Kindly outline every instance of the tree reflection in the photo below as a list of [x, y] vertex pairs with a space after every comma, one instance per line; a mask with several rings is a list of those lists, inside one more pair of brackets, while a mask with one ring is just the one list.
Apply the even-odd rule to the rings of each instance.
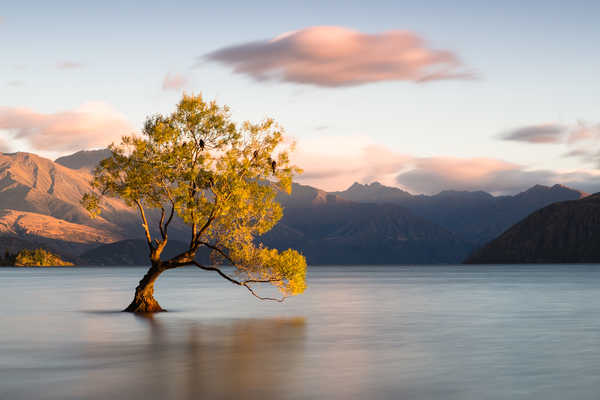
[[234, 398], [257, 399], [284, 398], [290, 389], [289, 383], [303, 358], [306, 326], [304, 318], [279, 318], [224, 321], [209, 323], [191, 323], [180, 326], [163, 323], [162, 318], [149, 315], [139, 317], [148, 327], [149, 336], [146, 350], [141, 349], [143, 357], [129, 364], [128, 373], [130, 379], [127, 391], [127, 398], [185, 398], [189, 399], [206, 398], [216, 399]]

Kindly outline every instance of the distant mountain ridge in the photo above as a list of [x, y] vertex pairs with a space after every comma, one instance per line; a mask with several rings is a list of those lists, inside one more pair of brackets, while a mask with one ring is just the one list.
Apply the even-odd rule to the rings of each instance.
[[[260, 239], [267, 245], [282, 249], [293, 247], [300, 248], [310, 262], [321, 264], [409, 264], [452, 263], [465, 257], [473, 247], [454, 234], [422, 218], [415, 216], [408, 210], [397, 205], [350, 202], [338, 196], [329, 194], [324, 202], [322, 193], [308, 186], [294, 184], [292, 199], [298, 192], [306, 201], [302, 202], [279, 199], [284, 206], [284, 216], [278, 225]], [[304, 195], [311, 192], [315, 195], [311, 198]]]
[[[345, 191], [331, 193], [312, 187], [294, 183], [291, 197], [282, 193], [277, 197], [284, 207], [284, 216], [278, 225], [260, 239], [267, 245], [281, 249], [298, 248], [305, 254], [311, 264], [430, 264], [460, 262], [478, 246], [491, 239], [533, 211], [552, 202], [586, 197], [584, 193], [558, 185], [551, 187], [535, 186], [515, 196], [494, 196], [485, 192], [445, 191], [433, 196], [413, 195], [405, 191], [375, 183], [364, 185], [356, 183]], [[110, 154], [105, 150], [79, 152], [53, 161], [28, 153], [0, 154], [0, 250], [40, 246], [83, 263], [99, 263], [107, 265], [138, 263], [146, 258], [141, 229], [136, 212], [117, 199], [107, 199], [100, 218], [92, 220], [79, 202], [83, 194], [90, 191], [91, 169]], [[182, 223], [176, 223], [171, 230], [172, 248], [177, 249], [177, 241], [186, 241], [188, 233]]]
[[412, 195], [400, 189], [388, 188], [376, 182], [368, 185], [354, 184], [345, 191], [333, 193], [351, 201], [370, 202], [379, 204], [390, 203], [402, 206], [409, 210], [414, 214], [437, 224], [446, 229], [455, 233], [465, 240], [472, 243], [476, 246], [481, 245], [496, 237], [511, 226], [534, 211], [545, 206], [560, 201], [573, 200], [585, 198], [589, 194], [561, 185], [548, 186], [536, 185], [522, 192], [512, 196], [495, 196], [483, 191], [443, 191], [435, 195]]

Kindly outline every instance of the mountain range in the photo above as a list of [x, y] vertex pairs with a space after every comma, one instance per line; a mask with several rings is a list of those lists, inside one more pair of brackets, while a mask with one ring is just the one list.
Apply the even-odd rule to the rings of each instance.
[[510, 227], [534, 211], [552, 203], [583, 198], [589, 194], [560, 185], [549, 186], [536, 185], [525, 191], [512, 196], [494, 196], [484, 191], [443, 191], [433, 196], [421, 195], [412, 195], [407, 192], [397, 188], [386, 187], [376, 182], [368, 185], [363, 185], [355, 183], [345, 191], [333, 193], [348, 200], [358, 202], [371, 202], [381, 204], [396, 204], [404, 207], [414, 214], [432, 222], [456, 234], [463, 239], [477, 247], [493, 239]]
[[[514, 196], [494, 196], [485, 192], [446, 191], [432, 196], [416, 195], [377, 183], [366, 185], [356, 183], [345, 191], [330, 193], [309, 186], [294, 184], [292, 195], [280, 195], [279, 200], [284, 207], [284, 216], [277, 226], [260, 239], [266, 245], [283, 249], [296, 248], [304, 252], [310, 264], [431, 264], [460, 262], [475, 250], [496, 237], [512, 225], [536, 210], [556, 202], [586, 198], [587, 194], [559, 185], [550, 187], [538, 185]], [[42, 246], [80, 264], [137, 264], [145, 260], [146, 251], [141, 228], [135, 211], [116, 199], [105, 201], [100, 219], [91, 219], [79, 203], [82, 195], [90, 190], [91, 170], [110, 153], [106, 150], [79, 152], [53, 161], [28, 153], [0, 154], [0, 252], [5, 248], [13, 251], [21, 247]], [[183, 224], [176, 222], [171, 231], [173, 252], [177, 250], [179, 241], [187, 241], [187, 232]]]

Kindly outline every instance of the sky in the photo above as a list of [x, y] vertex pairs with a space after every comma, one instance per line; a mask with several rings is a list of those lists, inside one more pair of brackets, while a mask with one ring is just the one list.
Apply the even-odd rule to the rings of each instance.
[[28, 151], [54, 158], [80, 150], [104, 147], [124, 134], [139, 131], [147, 115], [171, 112], [183, 92], [198, 94], [230, 106], [235, 121], [275, 118], [298, 144], [293, 159], [305, 172], [297, 181], [328, 190], [343, 190], [354, 182], [367, 183], [377, 181], [416, 193], [436, 193], [442, 190], [484, 190], [498, 194], [519, 192], [535, 184], [563, 184], [590, 192], [600, 191], [600, 80], [596, 77], [600, 66], [600, 26], [597, 22], [600, 6], [598, 1], [408, 2], [372, 1], [153, 2], [22, 1], [5, 3], [0, 10], [0, 152]]

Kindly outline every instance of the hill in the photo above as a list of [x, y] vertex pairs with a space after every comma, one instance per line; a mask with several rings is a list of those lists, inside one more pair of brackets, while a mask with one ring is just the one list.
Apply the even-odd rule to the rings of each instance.
[[103, 203], [102, 217], [91, 219], [86, 210], [79, 204], [83, 194], [92, 190], [89, 184], [91, 176], [83, 171], [75, 171], [33, 154], [27, 153], [15, 153], [13, 154], [0, 154], [0, 235], [17, 237], [21, 239], [38, 243], [60, 241], [70, 243], [87, 244], [94, 247], [99, 242], [108, 242], [123, 239], [132, 233], [132, 224], [137, 221], [135, 213], [122, 202], [115, 199], [109, 199]]
[[[83, 194], [93, 191], [90, 185], [91, 174], [84, 169], [74, 170], [37, 155], [29, 153], [15, 153], [11, 154], [0, 154], [0, 237], [12, 237], [60, 251], [60, 255], [75, 256], [100, 244], [141, 237], [142, 233], [136, 211], [117, 199], [105, 198], [102, 202], [102, 213], [98, 218], [92, 219], [80, 203]], [[171, 233], [174, 239], [181, 237], [181, 224], [176, 222], [172, 227]], [[91, 152], [98, 158], [101, 153]], [[4, 247], [0, 239], [0, 250]]]
[[465, 262], [469, 264], [512, 263], [596, 263], [600, 262], [600, 200], [600, 193], [579, 200], [556, 203], [535, 212], [512, 227], [469, 257]]

